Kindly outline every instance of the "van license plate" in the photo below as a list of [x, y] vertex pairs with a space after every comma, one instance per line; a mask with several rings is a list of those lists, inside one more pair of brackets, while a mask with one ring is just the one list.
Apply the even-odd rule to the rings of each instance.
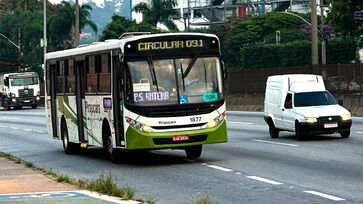
[[177, 135], [173, 136], [173, 141], [185, 141], [189, 140], [189, 135]]
[[334, 128], [338, 127], [338, 125], [335, 121], [335, 123], [326, 123], [324, 124], [324, 128]]

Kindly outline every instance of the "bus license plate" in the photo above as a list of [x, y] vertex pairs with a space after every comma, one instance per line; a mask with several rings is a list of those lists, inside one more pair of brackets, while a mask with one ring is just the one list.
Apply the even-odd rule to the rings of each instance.
[[335, 121], [335, 123], [326, 123], [324, 124], [324, 128], [334, 128], [338, 127], [338, 125]]
[[173, 136], [173, 141], [185, 141], [189, 140], [189, 135], [177, 135]]

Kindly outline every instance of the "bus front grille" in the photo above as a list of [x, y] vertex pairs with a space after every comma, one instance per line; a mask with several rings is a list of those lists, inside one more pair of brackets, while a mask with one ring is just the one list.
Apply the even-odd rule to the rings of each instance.
[[191, 136], [190, 135], [189, 140], [181, 141], [173, 141], [173, 138], [153, 138], [153, 140], [154, 144], [158, 145], [173, 144], [182, 144], [186, 143], [201, 142], [206, 141], [208, 135], [199, 135], [197, 136]]
[[20, 89], [19, 92], [19, 101], [23, 102], [29, 100], [29, 101], [33, 101], [34, 97], [34, 90], [32, 89]]

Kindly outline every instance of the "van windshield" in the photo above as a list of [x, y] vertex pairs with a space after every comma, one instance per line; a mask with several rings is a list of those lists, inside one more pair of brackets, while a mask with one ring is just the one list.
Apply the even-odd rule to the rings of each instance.
[[295, 107], [317, 106], [326, 105], [336, 105], [337, 103], [336, 101], [330, 93], [326, 91], [323, 91], [319, 92], [311, 92], [299, 93], [295, 93], [294, 98], [294, 103]]

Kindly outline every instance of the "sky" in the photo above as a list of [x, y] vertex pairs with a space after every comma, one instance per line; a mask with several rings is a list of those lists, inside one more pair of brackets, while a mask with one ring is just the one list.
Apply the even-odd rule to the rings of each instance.
[[[105, 0], [92, 0], [93, 2], [97, 4], [98, 7], [102, 7], [102, 3], [103, 4]], [[47, 0], [52, 3], [57, 3], [57, 4], [61, 2], [63, 0]], [[91, 0], [79, 0], [79, 4], [82, 4], [89, 1]], [[109, 1], [113, 1], [111, 0], [106, 0]]]

